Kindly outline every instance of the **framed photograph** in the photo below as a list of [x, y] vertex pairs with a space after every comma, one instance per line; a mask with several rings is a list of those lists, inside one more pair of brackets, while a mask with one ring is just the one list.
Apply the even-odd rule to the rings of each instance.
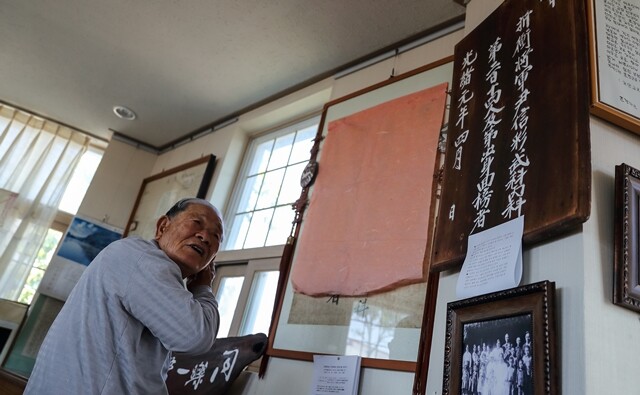
[[639, 248], [638, 243], [640, 220], [639, 202], [640, 196], [640, 171], [626, 164], [621, 164], [615, 167], [615, 202], [614, 225], [614, 272], [613, 303], [640, 313], [640, 307]]
[[447, 307], [447, 324], [443, 389], [443, 395], [489, 395], [549, 395], [558, 393], [558, 381], [559, 371], [556, 359], [555, 298], [555, 282], [545, 281], [449, 303]]
[[640, 34], [637, 28], [637, 22], [640, 17], [640, 9], [636, 0], [587, 0], [588, 11], [591, 77], [591, 113], [635, 133], [640, 134], [640, 69], [637, 62], [637, 51]]
[[205, 198], [214, 172], [216, 159], [215, 155], [209, 155], [144, 179], [139, 192], [133, 209], [122, 237], [136, 235], [149, 240], [155, 236], [155, 228], [157, 219], [164, 214], [177, 201], [183, 198], [190, 197]]
[[[310, 162], [317, 163], [317, 176], [312, 184], [307, 182], [296, 205], [296, 220], [281, 262], [281, 275], [269, 340], [267, 355], [312, 361], [315, 354], [357, 355], [362, 358], [361, 366], [421, 373], [425, 384], [427, 370], [420, 365], [428, 361], [438, 281], [438, 274], [429, 276], [429, 265], [437, 175], [444, 154], [439, 148], [447, 99], [447, 89], [453, 71], [450, 57], [325, 104]], [[410, 248], [390, 248], [389, 245], [404, 246], [401, 242], [389, 242], [386, 249], [371, 242], [365, 252], [376, 251], [370, 260], [359, 257], [362, 249], [348, 237], [358, 235], [361, 244], [370, 229], [401, 229], [392, 220], [409, 217], [402, 231], [409, 229], [413, 236], [405, 238], [416, 244]], [[357, 174], [360, 183], [373, 186], [377, 192], [363, 191], [358, 199], [346, 198], [343, 192], [332, 195], [327, 189], [348, 185], [354, 178], [339, 183], [340, 176]], [[405, 146], [390, 143], [396, 130], [407, 131], [430, 151], [422, 155], [400, 155]], [[371, 273], [383, 273], [386, 281], [405, 270], [411, 260], [410, 281], [390, 284], [358, 280]], [[351, 147], [346, 157], [329, 149], [332, 137], [349, 139], [349, 132], [360, 137], [332, 147]], [[306, 258], [322, 260], [323, 274], [309, 272], [317, 265], [303, 265]], [[424, 107], [439, 106], [431, 118], [426, 111], [408, 112], [417, 103]], [[335, 153], [348, 164], [337, 170], [329, 159]], [[409, 156], [415, 162], [405, 170], [390, 170], [393, 163], [408, 163]], [[363, 221], [374, 219], [385, 221], [382, 225], [363, 225]], [[370, 203], [369, 197], [388, 199], [386, 203]], [[346, 250], [351, 250], [334, 259], [327, 254]], [[411, 188], [412, 203], [404, 198], [407, 194], [402, 188]], [[333, 249], [324, 247], [334, 242], [342, 245]], [[333, 224], [324, 223], [322, 218], [331, 218]], [[325, 274], [338, 276], [337, 280], [326, 278]], [[319, 208], [329, 206], [330, 215]], [[382, 114], [382, 122], [373, 121]], [[419, 217], [421, 222], [408, 224]], [[409, 250], [413, 255], [401, 255]], [[365, 160], [360, 155], [370, 155]]]

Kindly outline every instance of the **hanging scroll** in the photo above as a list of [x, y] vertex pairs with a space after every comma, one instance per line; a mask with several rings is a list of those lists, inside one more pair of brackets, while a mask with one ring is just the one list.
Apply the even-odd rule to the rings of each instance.
[[[270, 332], [267, 356], [299, 359], [313, 361], [313, 354], [350, 354], [362, 357], [362, 367], [416, 372], [416, 393], [424, 393], [439, 275], [430, 275], [426, 262], [430, 256], [433, 212], [430, 202], [435, 201], [435, 178], [442, 156], [439, 141], [446, 101], [445, 85], [450, 84], [453, 69], [451, 58], [446, 58], [335, 100], [326, 104], [311, 158], [312, 163], [317, 161], [318, 175], [312, 187], [305, 187], [296, 206], [298, 222], [294, 226], [294, 234], [285, 248], [281, 264], [281, 281]], [[323, 296], [310, 296], [295, 292], [290, 274], [300, 262], [297, 254], [311, 222], [305, 210], [307, 198], [321, 195], [322, 178], [332, 174], [325, 145], [335, 121], [358, 119], [350, 116], [381, 109], [380, 104], [388, 104], [433, 90], [437, 93], [431, 97], [441, 104], [438, 118], [427, 118], [424, 111], [419, 111], [425, 116], [400, 118], [401, 125], [408, 119], [416, 120], [422, 133], [435, 136], [427, 145], [438, 152], [423, 152], [419, 155], [420, 161], [404, 172], [396, 171], [394, 176], [413, 181], [411, 189], [426, 188], [421, 192], [399, 194], [395, 197], [393, 206], [381, 204], [368, 210], [375, 219], [394, 214], [404, 218], [416, 215], [405, 200], [421, 198], [422, 208], [428, 211], [427, 222], [422, 222], [422, 232], [416, 232], [416, 238], [423, 235], [421, 248], [420, 271], [426, 278], [420, 282], [361, 296], [338, 294]], [[387, 143], [385, 153], [372, 156], [372, 160], [363, 163], [378, 169], [379, 189], [379, 195], [386, 196], [385, 188], [391, 191], [388, 174], [393, 167], [388, 156], [399, 147]], [[390, 257], [382, 268], [370, 268], [383, 273], [394, 271], [399, 261]], [[372, 136], [351, 148], [354, 155], [359, 154], [376, 139]], [[398, 225], [377, 226], [384, 235], [395, 232]], [[351, 197], [345, 196], [340, 204], [352, 207]], [[388, 134], [387, 125], [373, 125], [377, 128], [384, 127], [380, 134]], [[397, 162], [405, 162], [411, 158], [400, 157], [392, 159]], [[365, 265], [369, 262], [353, 261], [344, 263]], [[412, 109], [410, 104], [398, 110], [404, 112]], [[336, 229], [335, 235], [344, 235], [344, 231]], [[371, 135], [378, 129], [367, 129]], [[338, 218], [335, 212], [330, 218]], [[399, 125], [390, 125], [397, 130]], [[316, 275], [317, 282], [323, 280]], [[322, 265], [333, 263], [324, 261]], [[372, 229], [367, 226], [359, 228]]]
[[534, 243], [576, 227], [588, 218], [590, 207], [589, 102], [587, 58], [586, 17], [584, 1], [519, 0], [505, 2], [455, 47], [453, 89], [442, 191], [434, 239], [432, 270], [438, 271], [459, 266], [466, 252], [468, 236], [520, 216], [525, 215], [524, 243]]

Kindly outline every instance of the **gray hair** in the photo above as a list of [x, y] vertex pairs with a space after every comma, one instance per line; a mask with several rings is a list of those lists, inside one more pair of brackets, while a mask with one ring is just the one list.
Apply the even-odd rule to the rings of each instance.
[[221, 214], [219, 210], [208, 201], [204, 199], [198, 198], [184, 198], [175, 203], [165, 214], [168, 218], [173, 219], [177, 215], [182, 212], [186, 210], [189, 205], [194, 204], [200, 204], [212, 208], [220, 220], [223, 235], [224, 237], [224, 222]]

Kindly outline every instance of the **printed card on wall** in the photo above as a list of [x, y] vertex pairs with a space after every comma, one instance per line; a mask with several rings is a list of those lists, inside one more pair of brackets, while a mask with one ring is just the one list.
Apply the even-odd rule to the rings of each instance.
[[481, 24], [456, 45], [452, 97], [442, 190], [434, 241], [432, 270], [437, 271], [458, 267], [465, 255], [469, 235], [485, 230], [525, 214], [524, 243], [534, 243], [576, 227], [588, 218], [590, 207], [590, 164], [586, 16], [584, 2], [577, 0], [512, 0], [504, 3]]

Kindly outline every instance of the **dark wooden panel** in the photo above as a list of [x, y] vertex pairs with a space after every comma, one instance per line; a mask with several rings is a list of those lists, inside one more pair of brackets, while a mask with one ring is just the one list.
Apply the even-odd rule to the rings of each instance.
[[23, 394], [27, 381], [24, 377], [19, 376], [4, 369], [0, 368], [0, 392], [4, 395], [19, 395]]
[[466, 252], [468, 236], [497, 225], [521, 215], [525, 216], [524, 243], [534, 243], [574, 228], [586, 220], [590, 211], [590, 165], [588, 71], [585, 4], [578, 0], [512, 0], [504, 3], [481, 24], [456, 45], [452, 97], [442, 189], [435, 234], [432, 269], [437, 271], [460, 266]]

